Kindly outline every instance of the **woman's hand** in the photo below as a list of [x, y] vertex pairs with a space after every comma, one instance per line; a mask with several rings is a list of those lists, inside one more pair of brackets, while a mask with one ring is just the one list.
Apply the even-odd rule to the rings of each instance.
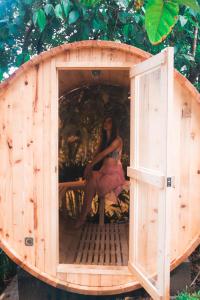
[[88, 180], [92, 173], [92, 170], [93, 166], [90, 162], [86, 167], [84, 171], [84, 178]]

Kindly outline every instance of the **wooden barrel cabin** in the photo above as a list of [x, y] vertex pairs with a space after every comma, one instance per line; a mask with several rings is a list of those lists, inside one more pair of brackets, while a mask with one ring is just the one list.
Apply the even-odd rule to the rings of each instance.
[[[132, 46], [116, 42], [89, 40], [62, 45], [40, 54], [24, 64], [0, 85], [0, 246], [14, 262], [36, 277], [53, 286], [77, 293], [95, 295], [111, 295], [135, 290], [143, 286], [154, 299], [169, 299], [169, 273], [186, 259], [199, 244], [200, 210], [200, 101], [199, 94], [193, 85], [177, 71], [173, 69], [173, 48], [167, 48], [155, 56]], [[130, 158], [127, 174], [129, 180], [130, 192], [129, 223], [104, 223], [101, 218], [101, 224], [87, 223], [84, 228], [76, 231], [64, 224], [65, 233], [59, 233], [59, 194], [65, 197], [67, 189], [84, 188], [84, 182], [59, 183], [58, 149], [59, 139], [59, 100], [61, 95], [87, 85], [103, 84], [124, 87], [129, 90], [130, 112]]]

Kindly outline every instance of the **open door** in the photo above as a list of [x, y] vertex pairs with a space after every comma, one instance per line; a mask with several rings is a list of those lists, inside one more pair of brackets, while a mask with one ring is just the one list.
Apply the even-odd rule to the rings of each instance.
[[170, 241], [169, 237], [170, 233], [170, 196], [173, 184], [171, 152], [172, 144], [172, 128], [173, 84], [173, 48], [167, 48], [160, 53], [135, 66], [130, 70], [131, 90], [131, 140], [130, 167], [128, 167], [128, 174], [131, 183], [130, 188], [130, 229], [129, 268], [137, 277], [140, 283], [154, 299], [169, 299], [170, 267]]

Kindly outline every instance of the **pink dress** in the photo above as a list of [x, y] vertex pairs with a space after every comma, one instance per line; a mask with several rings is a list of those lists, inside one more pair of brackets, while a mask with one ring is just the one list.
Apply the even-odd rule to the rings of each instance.
[[116, 150], [111, 153], [108, 156], [104, 162], [103, 165], [99, 171], [93, 171], [97, 174], [95, 174], [96, 180], [96, 190], [99, 196], [103, 196], [112, 191], [114, 192], [117, 197], [123, 189], [123, 186], [125, 182], [125, 178], [123, 168], [120, 159], [121, 155], [121, 151]]

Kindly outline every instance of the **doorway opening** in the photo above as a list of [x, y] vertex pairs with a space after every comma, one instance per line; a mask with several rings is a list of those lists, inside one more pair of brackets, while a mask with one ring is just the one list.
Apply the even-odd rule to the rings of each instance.
[[[59, 264], [101, 265], [124, 266], [128, 266], [129, 244], [128, 246], [129, 234], [129, 184], [126, 170], [130, 163], [130, 127], [129, 70], [115, 70], [111, 69], [91, 70], [67, 70], [58, 70], [59, 112], [59, 147], [58, 152], [59, 178]], [[91, 209], [87, 217], [86, 223], [78, 229], [75, 228], [75, 222], [80, 216], [84, 198], [85, 181], [84, 176], [84, 170], [86, 166], [93, 158], [96, 152], [101, 139], [102, 123], [106, 115], [114, 115], [117, 121], [120, 135], [123, 141], [123, 148], [121, 160], [126, 181], [124, 182], [123, 187], [117, 197], [113, 190], [109, 191], [103, 199], [103, 207], [101, 203], [102, 200], [97, 193], [92, 200]], [[98, 171], [100, 167], [98, 163], [94, 166], [94, 170]]]

